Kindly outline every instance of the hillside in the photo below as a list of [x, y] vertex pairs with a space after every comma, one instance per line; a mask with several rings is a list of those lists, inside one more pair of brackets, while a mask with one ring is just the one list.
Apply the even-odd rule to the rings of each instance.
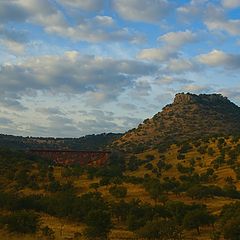
[[[24, 215], [22, 209], [32, 216], [32, 210], [39, 215], [40, 226], [34, 235], [25, 234], [26, 239], [51, 239], [43, 229], [47, 227], [54, 233], [55, 239], [61, 240], [66, 239], [92, 239], [85, 237], [85, 231], [95, 223], [99, 225], [94, 227], [101, 231], [104, 227], [109, 239], [151, 239], [148, 234], [158, 230], [160, 223], [166, 231], [163, 236], [171, 236], [162, 239], [202, 240], [219, 239], [237, 239], [234, 230], [239, 226], [239, 222], [240, 206], [240, 138], [231, 136], [227, 137], [213, 137], [203, 140], [189, 141], [182, 144], [173, 144], [164, 150], [152, 149], [139, 154], [128, 154], [124, 156], [113, 154], [108, 165], [102, 168], [87, 168], [76, 166], [56, 166], [42, 159], [30, 157], [24, 153], [4, 150], [0, 150], [0, 208], [0, 232], [4, 239], [14, 240], [19, 238], [18, 230], [12, 230], [1, 225], [4, 222], [11, 226], [7, 218], [16, 217], [14, 212]], [[110, 217], [112, 224], [111, 231], [101, 225], [103, 217], [108, 222]], [[94, 219], [89, 222], [89, 216], [93, 212], [101, 215], [93, 215]], [[229, 231], [233, 232], [233, 238], [228, 238]], [[209, 238], [214, 235], [223, 237], [220, 238]], [[149, 223], [157, 227], [149, 228]], [[166, 229], [166, 224], [172, 227]], [[192, 226], [191, 221], [197, 222]], [[22, 240], [24, 235], [20, 235]], [[142, 238], [138, 236], [148, 236]], [[214, 224], [214, 228], [210, 225]]]
[[83, 137], [77, 138], [54, 138], [48, 137], [50, 138], [38, 137], [26, 137], [0, 134], [0, 147], [22, 150], [31, 149], [60, 149], [83, 150], [98, 150], [106, 148], [106, 146], [110, 144], [115, 140], [122, 136], [122, 134], [110, 133], [99, 134], [87, 135]]
[[159, 112], [150, 119], [147, 119], [135, 129], [129, 131], [114, 143], [114, 147], [129, 152], [141, 152], [151, 147], [154, 148], [158, 147], [159, 145], [163, 145], [195, 139], [219, 135], [235, 135], [240, 133], [240, 108], [225, 97], [219, 94], [202, 94], [198, 95], [187, 93], [188, 94], [181, 93], [176, 95], [173, 103], [166, 106]]

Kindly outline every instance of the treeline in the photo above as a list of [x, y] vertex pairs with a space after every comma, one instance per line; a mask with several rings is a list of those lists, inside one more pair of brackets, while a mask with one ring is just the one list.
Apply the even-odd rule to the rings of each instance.
[[76, 138], [55, 138], [51, 137], [47, 138], [41, 137], [27, 137], [8, 135], [0, 134], [0, 148], [6, 147], [12, 149], [22, 150], [33, 149], [61, 149], [84, 150], [97, 150], [104, 149], [114, 141], [123, 135], [119, 133], [103, 133], [101, 134], [97, 134], [87, 135], [82, 137]]

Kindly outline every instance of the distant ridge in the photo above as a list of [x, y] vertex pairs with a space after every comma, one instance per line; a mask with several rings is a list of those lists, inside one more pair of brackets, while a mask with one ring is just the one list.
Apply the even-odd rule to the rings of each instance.
[[0, 147], [15, 149], [21, 150], [34, 149], [48, 149], [71, 150], [91, 150], [91, 151], [104, 149], [115, 140], [122, 136], [122, 134], [112, 133], [103, 133], [101, 134], [97, 134], [87, 135], [83, 137], [77, 138], [64, 138], [42, 137], [27, 137], [8, 135], [0, 134]]
[[175, 95], [173, 103], [165, 106], [161, 111], [154, 115], [151, 119], [147, 119], [135, 129], [129, 131], [119, 139], [114, 142], [114, 147], [129, 151], [140, 151], [152, 147], [157, 147], [161, 144], [180, 142], [192, 139], [201, 138], [219, 135], [235, 135], [240, 134], [240, 108], [225, 97], [220, 94], [202, 94], [198, 95], [189, 93], [179, 93]]

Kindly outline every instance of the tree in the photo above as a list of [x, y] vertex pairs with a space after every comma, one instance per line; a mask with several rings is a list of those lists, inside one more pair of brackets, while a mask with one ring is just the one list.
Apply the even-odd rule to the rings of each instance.
[[127, 188], [123, 186], [115, 186], [117, 185], [113, 186], [109, 189], [109, 193], [115, 197], [120, 198], [124, 198], [126, 196], [127, 192]]
[[136, 232], [139, 236], [144, 238], [151, 239], [174, 240], [178, 240], [182, 239], [181, 234], [182, 236], [182, 230], [175, 222], [171, 220], [155, 219], [153, 221], [149, 221], [142, 227]]
[[91, 210], [88, 214], [86, 218], [86, 222], [88, 226], [86, 230], [85, 231], [85, 235], [89, 238], [95, 238], [106, 239], [109, 232], [112, 226], [111, 217], [109, 212], [104, 210]]
[[99, 187], [99, 183], [91, 183], [89, 187], [90, 189], [94, 189], [96, 192], [100, 186]]
[[39, 216], [33, 212], [32, 211], [20, 210], [22, 211], [17, 211], [5, 217], [4, 218], [3, 220], [7, 227], [10, 232], [25, 233], [35, 233], [39, 224]]
[[188, 205], [187, 205], [180, 201], [170, 201], [166, 203], [166, 207], [167, 209], [178, 224], [182, 224], [183, 219], [186, 214], [188, 210]]
[[157, 203], [157, 202], [161, 196], [163, 192], [163, 187], [159, 181], [160, 180], [154, 179], [149, 179], [145, 184], [144, 186], [146, 190], [149, 194], [152, 199], [154, 199], [155, 203]]
[[240, 218], [235, 219], [233, 218], [229, 220], [228, 220], [224, 226], [223, 229], [224, 238], [230, 240], [240, 240]]
[[119, 201], [121, 202], [113, 202], [111, 205], [111, 211], [116, 218], [117, 218], [118, 222], [121, 221], [125, 221], [127, 217], [129, 210], [130, 207], [128, 203], [127, 203], [123, 200]]
[[191, 211], [186, 214], [183, 220], [183, 224], [185, 228], [190, 229], [196, 229], [198, 233], [199, 235], [200, 233], [200, 226], [205, 225], [213, 224], [215, 219], [214, 218], [213, 216], [208, 213], [206, 209], [197, 209], [192, 211]]
[[52, 229], [47, 226], [46, 226], [41, 229], [42, 233], [42, 235], [46, 238], [50, 240], [55, 239], [54, 232]]

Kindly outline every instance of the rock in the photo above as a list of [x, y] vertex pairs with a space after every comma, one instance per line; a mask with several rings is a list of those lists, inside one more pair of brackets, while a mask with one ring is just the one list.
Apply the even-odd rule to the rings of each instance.
[[176, 93], [174, 100], [174, 104], [188, 104], [195, 103], [210, 104], [214, 104], [231, 103], [229, 99], [226, 97], [224, 97], [220, 94], [202, 94], [198, 95], [189, 93], [178, 93], [177, 95]]

